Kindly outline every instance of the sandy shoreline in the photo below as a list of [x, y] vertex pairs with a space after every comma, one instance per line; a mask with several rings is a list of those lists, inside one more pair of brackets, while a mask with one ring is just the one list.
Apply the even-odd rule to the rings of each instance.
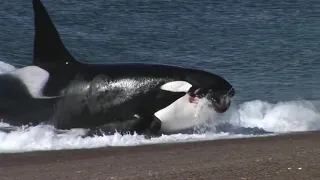
[[113, 147], [94, 149], [30, 152], [26, 153], [6, 154], [0, 154], [0, 176], [2, 180], [21, 179], [26, 180], [37, 179], [41, 180], [58, 179], [152, 179], [239, 179], [306, 179], [310, 180], [315, 179], [320, 179], [320, 132], [314, 132], [312, 133], [303, 133], [295, 135], [288, 135], [242, 139], [229, 139], [208, 141], [168, 144], [162, 144], [138, 146], [134, 147]]

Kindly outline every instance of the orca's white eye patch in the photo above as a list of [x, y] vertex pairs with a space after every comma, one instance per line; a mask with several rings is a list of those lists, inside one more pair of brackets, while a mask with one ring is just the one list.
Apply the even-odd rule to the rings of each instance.
[[185, 81], [174, 81], [166, 83], [160, 87], [162, 88], [160, 89], [173, 92], [188, 92], [188, 91], [192, 86], [191, 84]]

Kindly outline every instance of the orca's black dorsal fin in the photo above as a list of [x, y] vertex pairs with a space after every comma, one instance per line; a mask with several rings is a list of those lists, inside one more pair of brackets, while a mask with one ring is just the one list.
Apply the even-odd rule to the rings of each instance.
[[33, 58], [33, 65], [39, 66], [39, 67], [44, 69], [49, 70], [53, 68], [61, 68], [66, 65], [77, 64], [79, 63], [74, 59], [70, 53], [66, 48], [63, 43], [58, 32], [49, 15], [45, 8], [41, 2], [41, 0], [33, 0], [34, 17], [35, 33], [34, 43]]

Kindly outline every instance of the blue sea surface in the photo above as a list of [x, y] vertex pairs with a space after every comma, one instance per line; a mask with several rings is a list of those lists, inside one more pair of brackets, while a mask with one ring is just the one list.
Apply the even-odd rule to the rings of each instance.
[[[202, 0], [198, 1], [180, 0], [134, 0], [130, 1], [118, 0], [99, 0], [93, 1], [67, 0], [43, 0], [44, 5], [52, 18], [65, 44], [72, 54], [81, 61], [95, 63], [130, 62], [146, 62], [172, 64], [203, 69], [223, 76], [233, 84], [237, 92], [236, 101], [241, 102], [258, 99], [272, 102], [301, 99], [314, 100], [320, 99], [320, 2], [316, 0], [289, 0], [267, 1], [260, 0], [226, 1], [219, 1]], [[31, 64], [32, 56], [34, 29], [32, 1], [19, 0], [17, 1], [2, 1], [0, 8], [0, 60], [19, 67]]]
[[[80, 61], [91, 63], [137, 62], [170, 64], [201, 69], [215, 73], [224, 77], [235, 87], [236, 95], [230, 109], [206, 126], [209, 130], [202, 133], [165, 135], [158, 138], [146, 139], [142, 136], [125, 136], [117, 135], [79, 139], [78, 132], [72, 130], [58, 135], [52, 126], [38, 126], [14, 130], [9, 133], [0, 132], [0, 152], [22, 152], [38, 150], [70, 149], [79, 148], [92, 148], [110, 146], [123, 146], [195, 140], [209, 140], [238, 137], [251, 137], [264, 132], [283, 133], [320, 130], [320, 0], [314, 0], [223, 0], [201, 0], [197, 1], [185, 0], [107, 0], [84, 1], [78, 0], [42, 0], [64, 43], [74, 57]], [[34, 39], [34, 17], [31, 0], [18, 0], [0, 2], [0, 72], [12, 65], [17, 68], [31, 65]], [[0, 122], [0, 128], [17, 128]]]

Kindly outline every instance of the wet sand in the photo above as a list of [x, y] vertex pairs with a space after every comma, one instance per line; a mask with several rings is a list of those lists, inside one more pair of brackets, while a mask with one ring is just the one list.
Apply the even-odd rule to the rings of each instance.
[[303, 133], [295, 135], [286, 135], [271, 137], [263, 137], [244, 139], [235, 139], [169, 144], [164, 144], [130, 147], [115, 147], [81, 150], [70, 150], [43, 152], [36, 152], [13, 154], [0, 154], [0, 174], [1, 180], [55, 180], [59, 179], [68, 180], [112, 180], [123, 180], [132, 179], [136, 180], [153, 179], [180, 180], [193, 179], [200, 179], [211, 180], [215, 179], [228, 180], [247, 180], [266, 179], [275, 180], [279, 179], [292, 180], [311, 180], [320, 179], [320, 132], [315, 132], [311, 133]]

